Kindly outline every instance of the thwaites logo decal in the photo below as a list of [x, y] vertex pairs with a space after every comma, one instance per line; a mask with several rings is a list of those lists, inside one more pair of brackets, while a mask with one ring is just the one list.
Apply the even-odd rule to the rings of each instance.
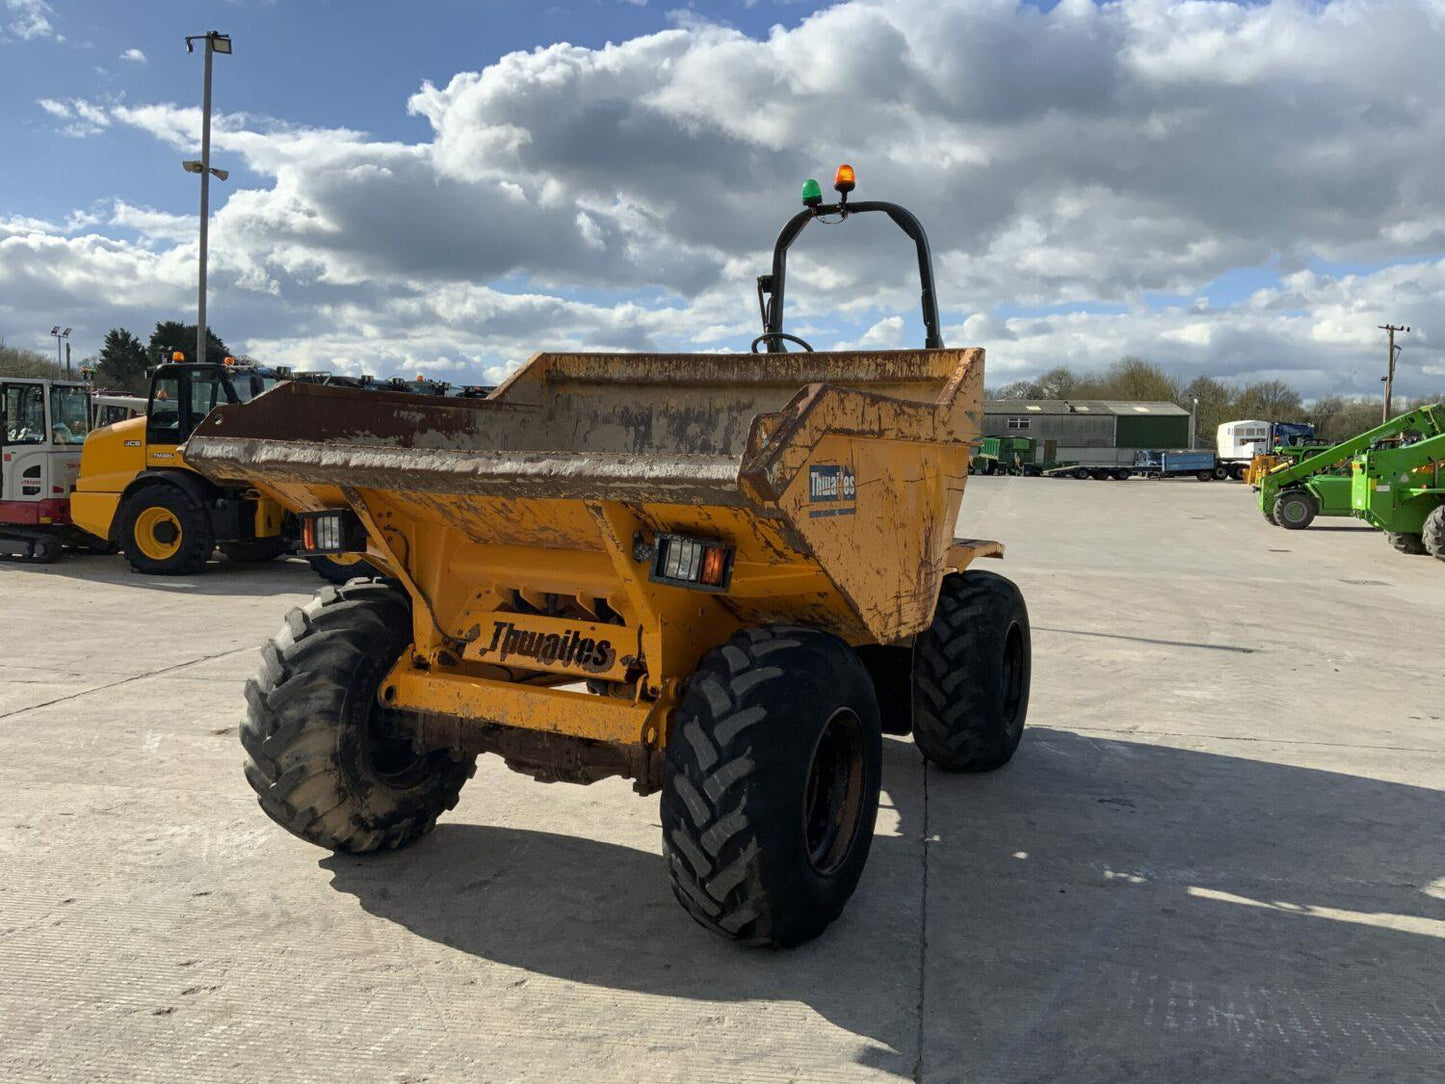
[[818, 518], [854, 514], [856, 510], [856, 480], [852, 467], [844, 464], [816, 464], [810, 466], [808, 480], [809, 488], [810, 518]]
[[505, 664], [508, 659], [526, 659], [543, 666], [558, 666], [579, 669], [588, 673], [605, 673], [613, 670], [617, 662], [617, 652], [611, 640], [585, 636], [574, 630], [559, 634], [520, 629], [510, 621], [495, 620], [490, 646], [477, 652], [477, 656], [485, 661]]

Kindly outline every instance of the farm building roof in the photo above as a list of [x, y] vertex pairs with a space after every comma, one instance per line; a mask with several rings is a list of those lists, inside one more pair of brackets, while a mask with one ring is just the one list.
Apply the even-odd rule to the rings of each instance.
[[984, 414], [1020, 416], [1027, 414], [1047, 414], [1058, 415], [1069, 414], [1131, 416], [1187, 416], [1189, 412], [1175, 403], [1092, 400], [1007, 400], [987, 400], [984, 405]]

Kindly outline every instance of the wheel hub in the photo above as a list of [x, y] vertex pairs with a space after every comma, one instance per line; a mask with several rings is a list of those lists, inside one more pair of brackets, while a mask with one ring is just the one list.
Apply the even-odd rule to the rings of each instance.
[[809, 767], [804, 797], [805, 848], [810, 866], [819, 875], [830, 875], [842, 866], [854, 842], [864, 806], [864, 733], [861, 721], [850, 709], [840, 708], [829, 720], [818, 739]]

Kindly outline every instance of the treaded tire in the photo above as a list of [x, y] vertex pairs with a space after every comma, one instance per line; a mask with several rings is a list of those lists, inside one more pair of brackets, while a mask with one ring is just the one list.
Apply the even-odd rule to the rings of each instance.
[[1308, 528], [1318, 513], [1318, 501], [1305, 489], [1289, 489], [1280, 493], [1276, 499], [1273, 510], [1274, 518], [1278, 525], [1288, 530], [1302, 530]]
[[[201, 572], [216, 547], [209, 515], [189, 495], [174, 484], [166, 482], [146, 486], [127, 499], [121, 512], [121, 520], [117, 534], [124, 555], [135, 571], [155, 575], [188, 575]], [[145, 510], [156, 507], [164, 508], [172, 514], [181, 527], [180, 545], [172, 556], [159, 559], [150, 557], [143, 553], [136, 537], [136, 521]]]
[[382, 570], [365, 560], [344, 564], [323, 555], [312, 555], [305, 558], [313, 571], [326, 581], [335, 585], [343, 585], [357, 578], [372, 578], [382, 575]]
[[263, 648], [261, 673], [245, 686], [248, 714], [240, 729], [246, 754], [245, 775], [266, 814], [301, 839], [333, 851], [364, 852], [403, 847], [431, 830], [440, 814], [455, 807], [462, 787], [475, 771], [475, 757], [455, 758], [443, 750], [416, 756], [407, 743], [376, 736], [374, 724], [385, 716], [375, 697], [382, 679], [411, 640], [410, 605], [405, 595], [384, 582], [358, 580], [344, 587], [324, 586], [305, 607], [291, 610], [281, 631]]
[[1430, 512], [1424, 520], [1421, 537], [1426, 552], [1437, 559], [1445, 560], [1445, 502]]
[[288, 552], [291, 547], [289, 541], [282, 536], [268, 538], [252, 539], [220, 543], [218, 547], [221, 553], [230, 561], [244, 564], [269, 562]]
[[1411, 533], [1393, 532], [1385, 532], [1388, 543], [1397, 551], [1412, 556], [1424, 555], [1428, 552], [1422, 536]]
[[1009, 762], [1021, 739], [1027, 712], [1031, 673], [1030, 629], [1026, 605], [1017, 587], [1006, 578], [987, 571], [969, 571], [945, 576], [931, 626], [916, 638], [914, 649], [912, 711], [914, 741], [926, 759], [946, 771], [975, 772], [993, 770]]
[[1275, 516], [1272, 508], [1263, 510], [1263, 516], [1268, 523], [1276, 527], [1281, 526]]
[[[741, 631], [706, 655], [690, 680], [668, 744], [660, 811], [665, 855], [675, 897], [697, 922], [719, 935], [750, 945], [792, 946], [816, 937], [839, 915], [855, 889], [870, 849], [878, 803], [882, 753], [877, 704], [868, 674], [854, 652], [837, 637], [813, 629], [775, 626]], [[821, 766], [831, 735], [840, 723], [857, 743], [841, 761], [849, 766], [840, 808], [823, 861], [819, 862], [808, 802], [815, 758]]]

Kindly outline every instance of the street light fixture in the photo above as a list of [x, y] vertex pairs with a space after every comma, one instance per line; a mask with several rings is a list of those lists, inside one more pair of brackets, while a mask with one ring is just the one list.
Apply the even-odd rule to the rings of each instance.
[[196, 360], [203, 361], [207, 354], [207, 269], [208, 247], [209, 182], [212, 175], [223, 181], [229, 176], [228, 171], [212, 168], [210, 164], [210, 149], [212, 81], [212, 58], [214, 54], [232, 55], [231, 37], [213, 30], [203, 35], [186, 36], [187, 53], [194, 52], [196, 41], [204, 41], [203, 123], [201, 160], [183, 162], [183, 168], [201, 176], [199, 244], [198, 309]]
[[67, 379], [70, 375], [69, 365], [65, 363], [63, 356], [62, 343], [68, 346], [65, 342], [71, 334], [72, 328], [66, 326], [63, 330], [57, 325], [52, 327], [49, 334], [57, 339], [57, 367], [65, 365]]

